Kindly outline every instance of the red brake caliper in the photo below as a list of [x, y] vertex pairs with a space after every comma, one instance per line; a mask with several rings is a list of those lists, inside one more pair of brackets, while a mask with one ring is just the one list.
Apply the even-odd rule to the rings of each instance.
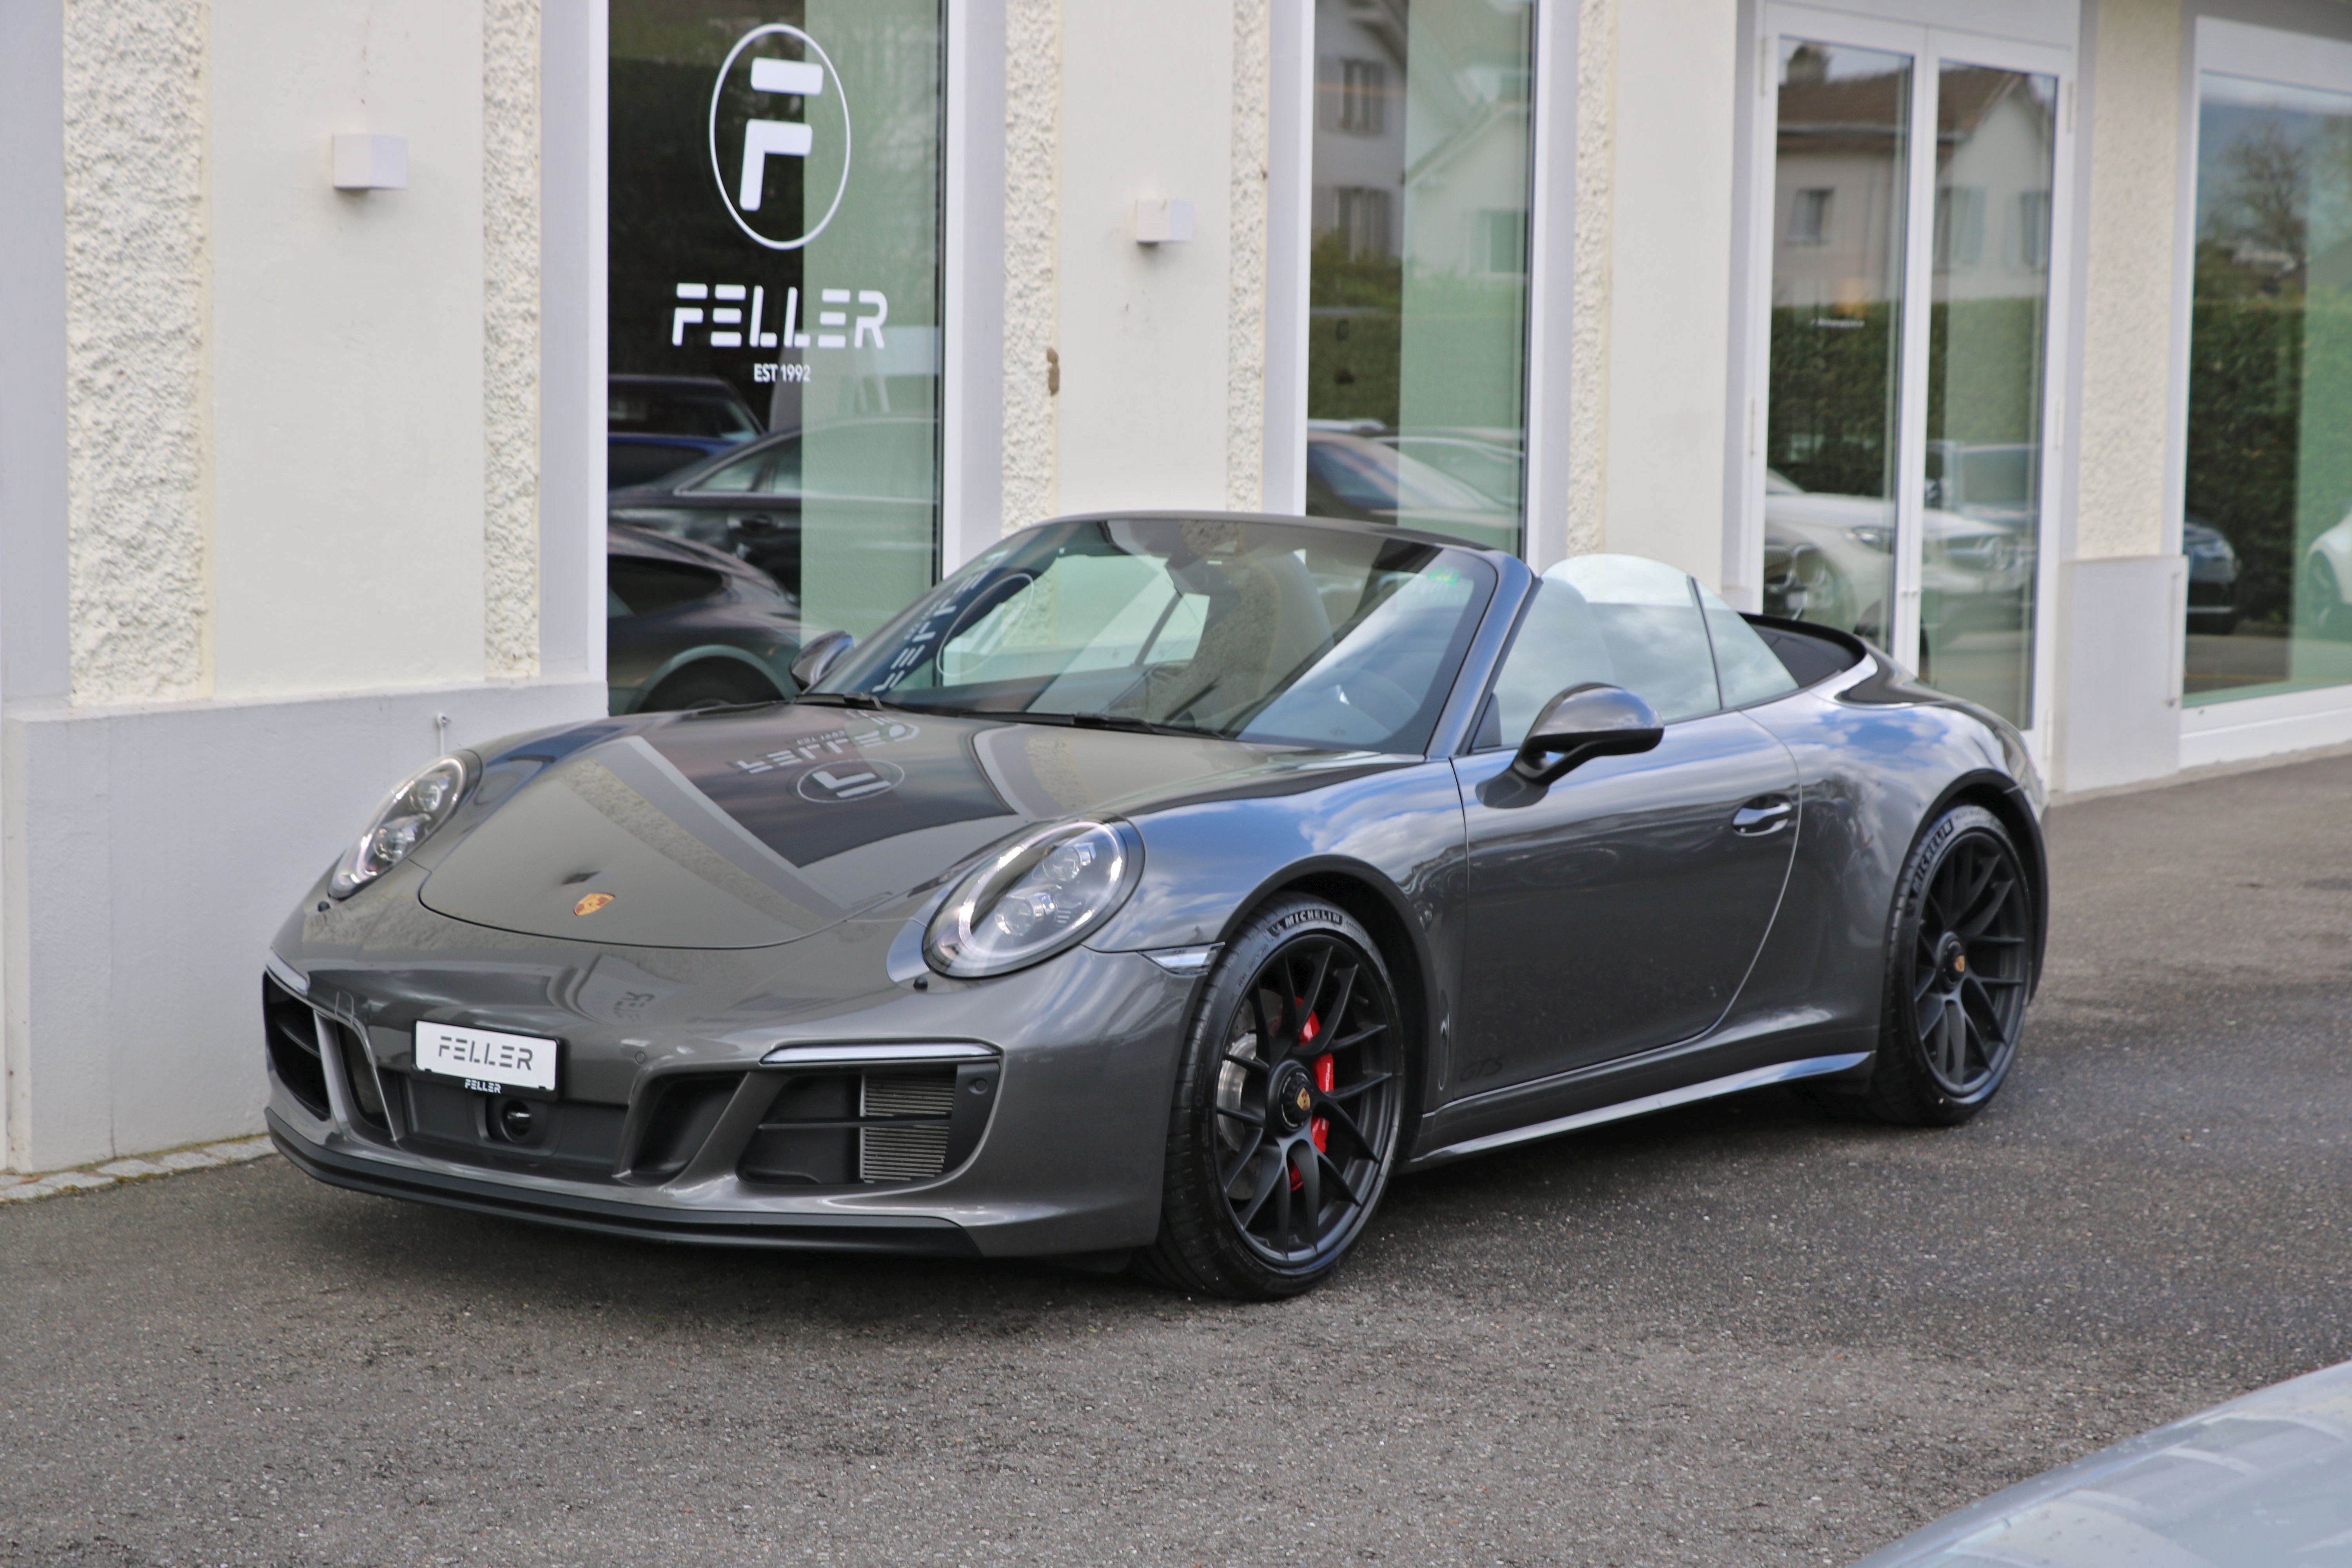
[[[1317, 1089], [1327, 1094], [1333, 1090], [1336, 1081], [1336, 1070], [1333, 1054], [1326, 1053], [1316, 1058], [1311, 1067], [1312, 1079]], [[1329, 1123], [1327, 1117], [1317, 1115], [1310, 1120], [1310, 1138], [1318, 1152], [1327, 1152]], [[1301, 1044], [1311, 1045], [1320, 1033], [1319, 1019], [1310, 1012], [1300, 1030]], [[1290, 1173], [1290, 1185], [1294, 1191], [1303, 1187], [1303, 1175], [1294, 1167]]]

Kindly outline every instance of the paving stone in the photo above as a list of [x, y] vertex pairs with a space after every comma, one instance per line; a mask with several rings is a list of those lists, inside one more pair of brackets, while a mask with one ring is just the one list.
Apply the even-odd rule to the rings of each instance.
[[154, 1163], [165, 1170], [173, 1172], [211, 1167], [223, 1162], [199, 1150], [183, 1150], [156, 1157]]
[[165, 1167], [159, 1163], [138, 1158], [124, 1158], [95, 1167], [97, 1173], [118, 1178], [141, 1177], [165, 1173]]
[[267, 1135], [204, 1146], [200, 1152], [224, 1162], [244, 1161], [257, 1158], [274, 1152], [274, 1146]]
[[36, 1184], [53, 1192], [80, 1189], [94, 1189], [114, 1184], [115, 1178], [87, 1171], [69, 1171], [45, 1176]]

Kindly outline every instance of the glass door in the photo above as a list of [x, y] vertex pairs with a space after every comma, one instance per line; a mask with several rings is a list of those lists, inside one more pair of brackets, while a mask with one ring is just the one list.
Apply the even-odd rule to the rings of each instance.
[[1990, 707], [2027, 730], [2045, 730], [2050, 652], [2042, 627], [2053, 563], [2043, 545], [2043, 481], [2053, 436], [2049, 346], [2053, 334], [2067, 65], [2063, 51], [1790, 7], [1768, 9], [1759, 105], [1757, 247], [1747, 536], [1765, 611], [1851, 629], [1916, 669], [1928, 683]]

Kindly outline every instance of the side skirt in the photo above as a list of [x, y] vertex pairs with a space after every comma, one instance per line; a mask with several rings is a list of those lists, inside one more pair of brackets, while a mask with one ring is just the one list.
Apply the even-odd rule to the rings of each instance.
[[1849, 1071], [1869, 1060], [1871, 1052], [1860, 1052], [1801, 1059], [1763, 1067], [1544, 1121], [1460, 1142], [1415, 1157], [1411, 1164], [1417, 1169], [1455, 1159], [1763, 1087]]

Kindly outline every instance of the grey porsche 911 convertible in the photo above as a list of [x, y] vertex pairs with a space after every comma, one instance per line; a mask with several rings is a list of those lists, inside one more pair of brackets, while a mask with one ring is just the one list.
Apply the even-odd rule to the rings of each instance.
[[593, 1230], [736, 1245], [936, 1255], [1049, 1255], [1234, 1298], [1305, 1290], [1346, 1258], [1396, 1173], [1669, 1106], [1781, 1082], [1851, 1112], [1931, 1126], [1972, 1116], [2008, 1075], [2043, 951], [2042, 791], [2018, 734], [1997, 716], [1922, 687], [1863, 643], [1824, 627], [1736, 614], [1680, 570], [1633, 556], [1579, 556], [1538, 575], [1516, 558], [1389, 527], [1242, 516], [1145, 514], [1063, 519], [1007, 537], [867, 639], [812, 638], [793, 701], [591, 722], [452, 753], [399, 785], [275, 937], [263, 987], [272, 1135], [301, 1169], [339, 1186]]

